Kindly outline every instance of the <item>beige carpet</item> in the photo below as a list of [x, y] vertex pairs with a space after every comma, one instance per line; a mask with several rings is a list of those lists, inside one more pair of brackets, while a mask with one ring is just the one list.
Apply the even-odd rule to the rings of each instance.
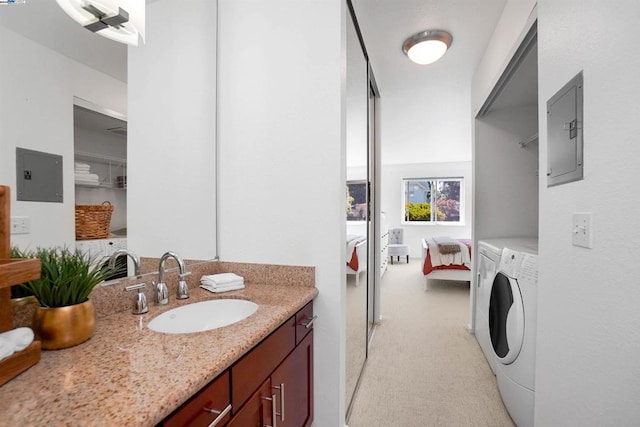
[[496, 381], [474, 337], [466, 331], [469, 315], [469, 285], [462, 282], [431, 281], [431, 290], [423, 291], [424, 278], [420, 271], [419, 260], [412, 260], [409, 264], [390, 265], [383, 278], [381, 290], [381, 309], [383, 321], [376, 329], [370, 349], [369, 356], [349, 421], [348, 427], [396, 426], [400, 427], [447, 426], [514, 426], [499, 396]]

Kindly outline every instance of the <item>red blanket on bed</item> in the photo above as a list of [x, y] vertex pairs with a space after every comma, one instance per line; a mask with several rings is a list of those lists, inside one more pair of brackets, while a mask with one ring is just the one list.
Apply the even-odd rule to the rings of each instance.
[[350, 260], [347, 264], [351, 269], [357, 272], [358, 271], [359, 263], [357, 255], [357, 247], [358, 246], [354, 247], [352, 255]]
[[[436, 270], [470, 270], [469, 268], [463, 265], [454, 264], [448, 265], [432, 266], [430, 254], [427, 247], [427, 252], [424, 263], [423, 268], [423, 274], [426, 275]], [[472, 241], [469, 239], [456, 239], [466, 245], [468, 249], [470, 257], [471, 259], [471, 253]]]

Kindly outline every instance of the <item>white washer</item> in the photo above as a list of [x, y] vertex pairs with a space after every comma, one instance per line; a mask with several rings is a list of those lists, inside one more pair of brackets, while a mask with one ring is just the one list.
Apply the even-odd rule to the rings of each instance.
[[[76, 249], [84, 254], [94, 258], [94, 261], [96, 265], [106, 264], [110, 256], [116, 251], [122, 249], [127, 249], [127, 238], [117, 237], [119, 238], [92, 239], [88, 240], [76, 241]], [[119, 273], [111, 275], [107, 280], [124, 277], [128, 276], [126, 268], [128, 260], [126, 256], [121, 256], [120, 259], [116, 260], [116, 264], [124, 270]]]
[[497, 272], [503, 247], [493, 238], [492, 240], [478, 241], [478, 267], [476, 285], [475, 336], [494, 375], [496, 360], [489, 332], [488, 314], [491, 286]]
[[536, 238], [520, 237], [512, 238], [491, 238], [478, 241], [478, 262], [475, 299], [475, 336], [493, 373], [495, 374], [496, 358], [489, 331], [489, 327], [488, 316], [491, 288], [499, 267], [502, 251], [505, 246], [514, 247], [526, 247], [537, 248], [537, 242]]
[[520, 427], [533, 426], [534, 416], [535, 372], [535, 345], [537, 306], [537, 282], [538, 270], [536, 244], [512, 245], [503, 249], [498, 270], [491, 288], [488, 316], [490, 336], [496, 359], [496, 376], [500, 393], [505, 406], [515, 423]]

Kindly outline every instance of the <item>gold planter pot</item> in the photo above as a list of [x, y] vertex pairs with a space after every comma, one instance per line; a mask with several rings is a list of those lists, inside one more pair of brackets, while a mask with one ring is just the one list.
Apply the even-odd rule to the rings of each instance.
[[42, 348], [50, 350], [68, 348], [79, 344], [90, 338], [94, 334], [96, 318], [94, 306], [92, 300], [87, 300], [86, 302], [70, 306], [60, 307], [37, 307], [33, 319], [33, 328], [37, 338], [41, 341]]

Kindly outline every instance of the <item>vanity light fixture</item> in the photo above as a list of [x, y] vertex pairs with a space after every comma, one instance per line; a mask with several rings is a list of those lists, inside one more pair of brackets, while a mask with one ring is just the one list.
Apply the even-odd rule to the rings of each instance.
[[139, 36], [144, 44], [145, 25], [145, 0], [55, 0], [65, 13], [85, 28], [95, 33], [120, 43], [137, 46]]
[[452, 43], [452, 38], [451, 34], [443, 30], [427, 30], [410, 36], [403, 44], [402, 47], [403, 52], [415, 63], [423, 65], [434, 63], [443, 56]]

